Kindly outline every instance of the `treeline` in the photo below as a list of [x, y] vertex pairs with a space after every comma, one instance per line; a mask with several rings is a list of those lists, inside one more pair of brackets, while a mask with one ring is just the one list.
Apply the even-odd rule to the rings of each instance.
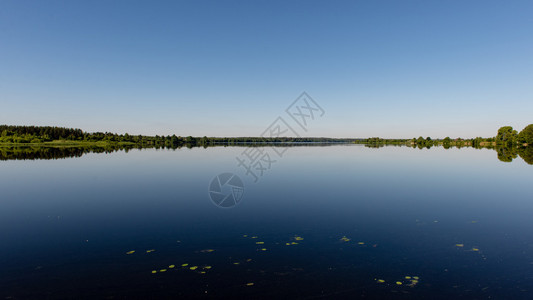
[[449, 137], [442, 139], [432, 139], [430, 136], [425, 138], [421, 136], [417, 138], [407, 139], [385, 139], [377, 137], [374, 137], [355, 142], [365, 144], [370, 147], [379, 147], [387, 145], [402, 145], [411, 146], [415, 148], [430, 148], [434, 146], [442, 146], [447, 149], [453, 147], [461, 148], [462, 147], [487, 148], [514, 147], [524, 147], [533, 146], [533, 124], [529, 124], [522, 131], [518, 132], [510, 126], [504, 126], [499, 129], [496, 136], [487, 138], [478, 137], [470, 139], [466, 139], [458, 138], [452, 139]]
[[273, 138], [253, 137], [194, 137], [190, 136], [184, 137], [173, 135], [161, 136], [157, 135], [152, 136], [121, 134], [102, 132], [89, 133], [79, 129], [44, 126], [18, 126], [0, 125], [0, 143], [27, 144], [35, 144], [58, 141], [85, 142], [102, 142], [108, 144], [130, 144], [139, 147], [163, 147], [172, 148], [223, 145], [259, 144], [272, 143], [288, 144], [309, 143], [359, 143], [374, 147], [386, 145], [404, 145], [421, 148], [430, 148], [434, 146], [441, 146], [445, 148], [456, 147], [498, 147], [503, 146], [508, 147], [533, 145], [533, 123], [518, 132], [510, 126], [501, 127], [498, 131], [496, 136], [487, 138], [478, 137], [471, 139], [455, 138], [433, 139], [429, 137], [422, 137], [407, 139], [384, 139], [377, 137], [365, 139], [334, 138], [284, 137]]
[[20, 126], [0, 125], [0, 142], [23, 143], [50, 141], [63, 139], [68, 140], [75, 140], [84, 137], [84, 132], [80, 129], [65, 128], [61, 127], [41, 126]]
[[510, 126], [501, 127], [498, 131], [496, 138], [496, 143], [501, 145], [512, 146], [518, 145], [519, 146], [529, 146], [527, 145], [533, 146], [533, 123], [527, 126], [519, 133]]
[[286, 137], [273, 138], [253, 137], [194, 137], [190, 136], [184, 137], [173, 135], [161, 136], [157, 135], [153, 136], [118, 134], [107, 132], [101, 132], [89, 133], [79, 129], [43, 126], [18, 126], [0, 125], [0, 143], [29, 144], [34, 144], [58, 141], [85, 142], [98, 142], [113, 143], [132, 144], [141, 147], [160, 147], [177, 148], [185, 146], [190, 147], [220, 145], [256, 144], [273, 143], [350, 143], [356, 141], [360, 139], [324, 138]]
[[123, 143], [128, 143], [153, 146], [157, 144], [165, 143], [171, 141], [177, 144], [184, 141], [186, 139], [181, 139], [175, 136], [171, 137], [149, 136], [136, 135], [132, 136], [126, 133], [125, 135], [106, 132], [101, 132], [89, 133], [79, 129], [45, 126], [20, 126], [0, 125], [0, 143], [12, 143], [16, 144], [41, 143], [58, 141], [83, 142], [100, 142]]
[[384, 139], [376, 137], [366, 139], [362, 142], [365, 146], [374, 148], [383, 147], [387, 145], [394, 145], [407, 146], [421, 149], [426, 148], [428, 149], [434, 146], [441, 146], [447, 149], [453, 147], [460, 148], [464, 147], [483, 148], [488, 148], [493, 149], [497, 152], [497, 156], [500, 161], [506, 162], [510, 162], [519, 156], [528, 164], [533, 164], [533, 123], [522, 129], [519, 133], [510, 126], [501, 127], [498, 131], [496, 136], [487, 138], [478, 137], [471, 139], [464, 139], [460, 138], [452, 139], [449, 137], [442, 139], [433, 139], [429, 137], [421, 137], [409, 139]]
[[78, 157], [84, 154], [93, 152], [97, 153], [136, 149], [152, 148], [159, 149], [163, 148], [172, 149], [215, 146], [262, 146], [266, 144], [273, 144], [286, 146], [315, 145], [313, 146], [330, 145], [336, 143], [354, 143], [363, 144], [367, 147], [383, 147], [387, 145], [407, 146], [420, 149], [441, 146], [445, 148], [458, 147], [490, 148], [496, 150], [499, 160], [509, 162], [520, 155], [528, 164], [533, 164], [533, 123], [518, 132], [510, 126], [501, 127], [495, 137], [485, 138], [478, 137], [473, 139], [452, 138], [436, 139], [420, 137], [409, 139], [384, 139], [377, 137], [365, 139], [318, 138], [296, 137], [265, 138], [257, 137], [184, 137], [173, 135], [164, 136], [122, 135], [106, 132], [87, 133], [79, 129], [57, 127], [17, 126], [0, 125], [0, 143], [4, 143], [0, 146], [0, 160], [27, 159], [55, 159], [69, 157]]

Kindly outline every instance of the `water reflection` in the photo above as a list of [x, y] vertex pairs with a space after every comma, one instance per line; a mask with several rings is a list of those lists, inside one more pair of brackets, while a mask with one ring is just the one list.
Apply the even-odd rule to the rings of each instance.
[[[531, 247], [533, 222], [530, 216], [533, 205], [528, 199], [530, 168], [523, 163], [507, 164], [497, 161], [497, 151], [434, 148], [421, 150], [404, 147], [384, 147], [378, 149], [350, 144], [334, 147], [300, 147], [287, 152], [287, 156], [257, 185], [236, 166], [235, 156], [246, 148], [222, 147], [175, 151], [124, 151], [110, 155], [82, 155], [91, 149], [81, 149], [81, 158], [61, 161], [3, 162], [1, 176], [0, 227], [0, 270], [0, 299], [120, 299], [217, 298], [272, 299], [282, 294], [287, 298], [332, 298], [403, 299], [529, 299], [533, 288], [530, 278], [532, 267]], [[214, 206], [208, 196], [208, 182], [221, 171], [236, 171], [246, 183], [247, 193], [243, 202], [233, 209], [221, 210]], [[518, 149], [518, 154], [526, 155], [526, 149]], [[99, 147], [95, 151], [115, 151]]]
[[[0, 160], [45, 160], [71, 158], [81, 157], [85, 154], [92, 153], [110, 153], [118, 151], [123, 151], [127, 152], [133, 149], [146, 149], [150, 148], [161, 149], [180, 149], [184, 147], [189, 149], [199, 147], [205, 148], [212, 147], [227, 147], [227, 145], [199, 145], [185, 144], [178, 146], [160, 146], [150, 147], [114, 144], [116, 145], [94, 146], [47, 146], [39, 147], [17, 146], [0, 147]], [[495, 146], [467, 146], [459, 144], [451, 146], [446, 144], [442, 144], [443, 149], [461, 148], [492, 149], [496, 151], [498, 159], [503, 162], [511, 162], [519, 156], [529, 165], [533, 165], [533, 146], [521, 147], [508, 147], [501, 145]], [[441, 147], [430, 144], [414, 144], [412, 145], [398, 144], [368, 143], [363, 146], [370, 148], [397, 147], [411, 147], [415, 149], [429, 149], [433, 147]], [[322, 147], [338, 145], [343, 143], [275, 143], [276, 146], [289, 147]], [[270, 144], [258, 144], [238, 143], [231, 146], [244, 147], [263, 147]]]
[[42, 159], [47, 160], [80, 157], [88, 153], [109, 153], [121, 150], [128, 150], [127, 148], [121, 147], [0, 147], [0, 160], [35, 160]]
[[527, 147], [522, 147], [518, 148], [518, 154], [527, 164], [532, 165], [533, 165], [533, 147], [531, 146]]
[[496, 148], [496, 149], [498, 157], [499, 160], [503, 162], [512, 162], [513, 159], [517, 158], [517, 148], [513, 147], [506, 147], [500, 146]]

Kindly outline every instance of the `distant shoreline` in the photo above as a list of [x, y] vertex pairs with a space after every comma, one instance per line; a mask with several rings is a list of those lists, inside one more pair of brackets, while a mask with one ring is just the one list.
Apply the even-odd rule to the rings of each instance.
[[285, 132], [280, 129], [270, 133], [271, 137], [197, 137], [189, 136], [185, 137], [173, 135], [161, 136], [157, 135], [151, 136], [96, 132], [91, 133], [75, 128], [70, 128], [46, 126], [32, 126], [0, 125], [0, 147], [107, 147], [168, 148], [249, 145], [257, 146], [262, 145], [292, 145], [363, 144], [373, 147], [378, 147], [384, 145], [403, 145], [411, 147], [428, 148], [435, 146], [442, 146], [446, 148], [454, 147], [473, 147], [477, 148], [502, 146], [509, 147], [519, 147], [533, 144], [533, 124], [530, 124], [519, 133], [510, 126], [501, 127], [495, 137], [484, 138], [480, 137], [468, 139], [447, 137], [443, 139], [433, 139], [429, 137], [422, 137], [406, 139], [386, 139], [378, 137], [362, 138], [295, 137], [288, 137], [280, 136]]

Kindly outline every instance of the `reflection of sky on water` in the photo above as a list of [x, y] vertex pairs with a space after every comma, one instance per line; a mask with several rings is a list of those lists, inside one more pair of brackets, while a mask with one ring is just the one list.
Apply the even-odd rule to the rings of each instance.
[[[440, 286], [443, 295], [457, 296], [451, 285], [459, 285], [462, 292], [475, 286], [492, 286], [487, 295], [497, 296], [511, 291], [513, 286], [531, 290], [531, 283], [522, 280], [533, 273], [531, 242], [533, 237], [530, 214], [533, 205], [528, 197], [531, 167], [522, 161], [503, 163], [495, 159], [496, 153], [491, 150], [433, 148], [429, 150], [392, 147], [373, 149], [355, 145], [347, 146], [290, 148], [256, 184], [238, 167], [235, 159], [244, 148], [223, 148], [131, 151], [108, 154], [89, 154], [77, 159], [2, 162], [0, 174], [0, 245], [0, 288], [17, 295], [17, 286], [30, 290], [54, 290], [54, 284], [39, 285], [40, 275], [33, 272], [40, 267], [43, 275], [62, 278], [56, 283], [69, 284], [83, 277], [86, 283], [74, 284], [89, 289], [97, 283], [98, 273], [105, 272], [109, 283], [127, 289], [129, 284], [153, 288], [171, 279], [199, 284], [178, 270], [152, 285], [143, 276], [167, 264], [180, 265], [189, 259], [201, 263], [213, 265], [212, 274], [238, 277], [245, 283], [248, 275], [257, 279], [258, 273], [263, 283], [254, 285], [258, 290], [269, 288], [278, 280], [275, 274], [292, 265], [303, 270], [295, 277], [288, 276], [288, 285], [307, 286], [313, 275], [326, 281], [312, 284], [327, 290], [338, 290], [345, 284], [344, 279], [360, 283], [369, 295], [388, 295], [389, 290], [376, 290], [375, 275], [389, 282], [410, 274], [422, 277], [419, 284], [408, 292], [421, 297], [431, 295], [435, 286]], [[233, 172], [244, 180], [246, 192], [241, 204], [231, 209], [220, 209], [210, 201], [207, 191], [210, 179], [223, 172]], [[250, 273], [230, 269], [234, 259], [244, 264], [250, 256], [255, 263], [247, 267]], [[242, 238], [243, 234], [258, 235], [267, 250], [259, 253], [256, 244]], [[116, 263], [128, 269], [126, 283], [118, 279]], [[283, 246], [296, 234], [305, 239], [290, 249]], [[216, 277], [204, 279], [213, 286], [225, 284], [225, 280]], [[146, 249], [156, 249], [152, 257], [138, 256]], [[215, 249], [210, 258], [205, 258], [202, 249]], [[83, 276], [72, 272], [79, 268], [88, 270]], [[137, 249], [131, 261], [124, 253]], [[340, 240], [344, 235], [352, 239], [348, 244]], [[285, 293], [295, 293], [289, 286], [284, 286]], [[230, 290], [239, 295], [240, 289]]]

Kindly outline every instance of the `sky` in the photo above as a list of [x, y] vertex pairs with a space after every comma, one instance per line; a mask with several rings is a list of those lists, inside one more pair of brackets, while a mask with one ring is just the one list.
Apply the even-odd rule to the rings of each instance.
[[128, 134], [199, 136], [258, 136], [279, 117], [291, 121], [285, 111], [304, 90], [325, 110], [323, 116], [310, 120], [306, 131], [297, 131], [301, 136], [410, 138], [421, 136], [433, 138], [495, 136], [499, 127], [509, 125], [520, 131], [533, 120], [533, 1], [427, 1], [275, 1], [271, 0], [219, 1], [35, 1], [1, 0], [0, 5], [0, 124], [21, 125], [45, 125], [80, 128], [88, 132], [105, 131]]

